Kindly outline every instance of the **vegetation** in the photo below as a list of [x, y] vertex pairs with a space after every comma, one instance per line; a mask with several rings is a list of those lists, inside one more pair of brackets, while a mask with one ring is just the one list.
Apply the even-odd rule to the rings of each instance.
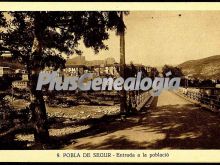
[[171, 66], [167, 65], [164, 65], [163, 69], [162, 67], [162, 73], [165, 78], [166, 76], [167, 78], [166, 73], [170, 72], [173, 74], [168, 77], [174, 78], [172, 77], [181, 77], [185, 75], [183, 74], [181, 69], [178, 67]]
[[118, 12], [49, 12], [43, 11], [41, 12], [0, 12], [0, 29], [4, 29], [0, 33], [0, 50], [10, 51], [13, 57], [22, 64], [26, 66], [29, 78], [29, 84], [32, 97], [30, 108], [32, 112], [32, 121], [34, 124], [34, 130], [35, 142], [41, 144], [47, 143], [49, 139], [49, 135], [47, 121], [46, 109], [42, 93], [42, 91], [36, 91], [36, 84], [38, 73], [46, 67], [52, 67], [54, 70], [65, 67], [65, 59], [63, 59], [62, 54], [72, 55], [73, 54], [82, 54], [82, 51], [78, 49], [79, 42], [82, 40], [84, 44], [87, 48], [92, 48], [97, 53], [102, 49], [108, 49], [108, 48], [103, 41], [109, 38], [108, 30], [115, 30], [119, 34], [125, 27], [125, 26]]
[[211, 56], [209, 57], [196, 60], [193, 60], [187, 61], [177, 66], [182, 69], [183, 73], [186, 75], [190, 75], [196, 78], [201, 79], [219, 79], [220, 81], [220, 71], [219, 73], [220, 67], [220, 55], [214, 55], [216, 56]]

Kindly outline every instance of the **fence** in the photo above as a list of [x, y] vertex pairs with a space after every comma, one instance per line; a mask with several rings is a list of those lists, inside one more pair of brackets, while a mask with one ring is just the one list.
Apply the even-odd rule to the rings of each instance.
[[144, 107], [142, 106], [146, 106], [145, 105], [152, 97], [149, 92], [150, 91], [129, 91], [127, 94], [127, 98], [128, 104], [131, 104], [131, 107], [139, 111], [140, 110]]
[[178, 93], [180, 93], [184, 96], [190, 99], [198, 102], [199, 103], [204, 105], [208, 108], [214, 111], [220, 111], [220, 94], [217, 92], [215, 91], [219, 91], [219, 89], [213, 88], [181, 88], [183, 87], [179, 88]]

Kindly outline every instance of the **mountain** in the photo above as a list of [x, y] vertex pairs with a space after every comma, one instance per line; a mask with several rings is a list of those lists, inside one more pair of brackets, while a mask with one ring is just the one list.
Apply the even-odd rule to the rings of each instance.
[[184, 62], [184, 63], [178, 65], [178, 67], [182, 69], [182, 70], [185, 75], [189, 75], [196, 78], [205, 79], [220, 79], [220, 55], [214, 55], [216, 56], [211, 56], [209, 57], [196, 60], [192, 60]]

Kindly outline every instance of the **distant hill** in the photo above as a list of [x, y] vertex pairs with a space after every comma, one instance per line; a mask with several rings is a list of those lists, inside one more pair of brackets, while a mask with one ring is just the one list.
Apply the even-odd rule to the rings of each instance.
[[220, 79], [220, 55], [214, 55], [216, 56], [212, 56], [205, 58], [196, 60], [192, 60], [184, 62], [184, 63], [178, 65], [178, 67], [182, 69], [182, 70], [185, 75], [189, 75], [195, 77], [195, 78], [208, 79]]
[[104, 60], [93, 60], [87, 61], [85, 57], [86, 56], [78, 56], [71, 59], [68, 59], [66, 63], [66, 66], [82, 65], [90, 66], [99, 65], [110, 64], [114, 64], [116, 62], [114, 58], [107, 58]]

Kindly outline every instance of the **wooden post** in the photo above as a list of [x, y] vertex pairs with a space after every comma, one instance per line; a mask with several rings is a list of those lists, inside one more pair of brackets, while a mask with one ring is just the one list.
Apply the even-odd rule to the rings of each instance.
[[[125, 78], [125, 74], [124, 69], [125, 71], [125, 32], [124, 34], [125, 30], [124, 28], [120, 33], [120, 76], [123, 78]], [[120, 110], [121, 114], [125, 114], [126, 110], [126, 93], [124, 89], [124, 87], [120, 92]], [[121, 10], [120, 15], [121, 20], [123, 20], [123, 13]]]

